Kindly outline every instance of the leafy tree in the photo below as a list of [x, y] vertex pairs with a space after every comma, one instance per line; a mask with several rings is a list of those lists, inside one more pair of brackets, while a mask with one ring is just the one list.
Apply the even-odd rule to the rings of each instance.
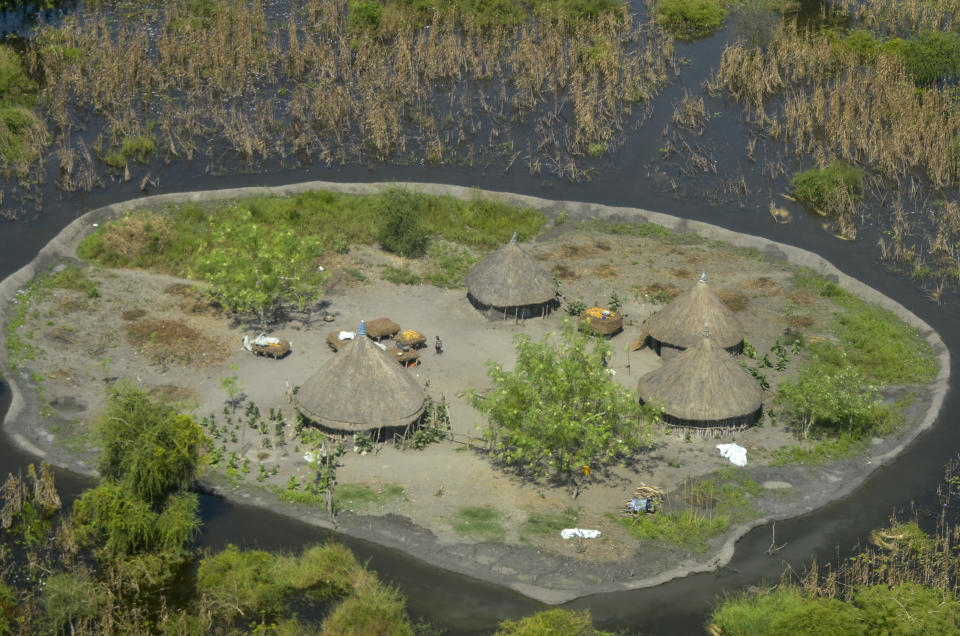
[[383, 192], [377, 203], [377, 215], [380, 225], [378, 239], [383, 248], [393, 253], [414, 258], [425, 254], [429, 239], [423, 226], [423, 218], [428, 200], [422, 195], [403, 188], [390, 188]]
[[96, 555], [132, 581], [135, 588], [163, 585], [190, 556], [186, 546], [200, 530], [198, 499], [194, 493], [184, 492], [195, 480], [205, 442], [201, 429], [192, 418], [154, 401], [136, 388], [124, 386], [112, 392], [98, 428], [103, 447], [99, 469], [103, 479], [97, 487], [86, 491], [73, 503], [73, 525], [79, 545], [94, 547]]
[[488, 363], [488, 372], [494, 387], [484, 395], [472, 393], [469, 402], [490, 419], [484, 434], [494, 458], [524, 474], [537, 478], [548, 477], [561, 482], [576, 482], [576, 476], [585, 473], [584, 467], [605, 465], [629, 455], [651, 439], [649, 428], [643, 421], [642, 410], [637, 399], [608, 374], [604, 363], [611, 350], [605, 341], [579, 332], [571, 321], [566, 319], [559, 342], [552, 342], [549, 335], [536, 344], [523, 335], [516, 338], [517, 360], [514, 372], [506, 372], [496, 363]]
[[301, 309], [318, 296], [323, 277], [316, 265], [316, 260], [320, 255], [320, 242], [315, 236], [298, 234], [291, 228], [277, 229], [257, 223], [249, 209], [240, 206], [233, 215], [211, 217], [211, 239], [201, 244], [190, 274], [212, 283], [211, 296], [230, 312], [253, 312], [264, 326], [269, 318], [283, 303], [294, 303]]
[[191, 487], [196, 476], [205, 444], [203, 432], [191, 416], [177, 413], [174, 409], [150, 399], [145, 393], [131, 386], [121, 386], [112, 392], [98, 430], [104, 448], [98, 467], [102, 476], [120, 484], [138, 499], [154, 507], [161, 505], [169, 494]]
[[[74, 633], [74, 621], [80, 619], [91, 619], [96, 616], [104, 599], [97, 583], [90, 578], [86, 571], [81, 570], [77, 572], [54, 574], [46, 579], [41, 600], [41, 604], [45, 610], [47, 618], [56, 633]], [[63, 629], [68, 626], [69, 632]]]
[[795, 380], [780, 384], [777, 402], [785, 416], [798, 424], [804, 438], [808, 437], [811, 430], [815, 427], [830, 433], [845, 433], [861, 434], [872, 426], [880, 414], [880, 394], [878, 388], [867, 383], [859, 367], [851, 366], [835, 369], [827, 365], [815, 364], [802, 368]]

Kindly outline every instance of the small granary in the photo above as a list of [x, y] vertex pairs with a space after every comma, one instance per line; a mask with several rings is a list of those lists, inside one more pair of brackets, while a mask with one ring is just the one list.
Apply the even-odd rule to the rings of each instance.
[[335, 433], [346, 434], [368, 431], [375, 432], [379, 438], [388, 429], [402, 430], [417, 420], [425, 409], [425, 392], [411, 375], [394, 360], [366, 337], [365, 326], [362, 321], [355, 341], [330, 360], [301, 386], [296, 395], [296, 405], [303, 415], [323, 428]]
[[677, 297], [662, 309], [650, 317], [645, 328], [645, 341], [658, 355], [662, 355], [662, 349], [667, 348], [682, 350], [691, 347], [701, 338], [705, 323], [710, 331], [712, 342], [731, 353], [741, 353], [743, 348], [744, 331], [740, 322], [734, 314], [726, 305], [707, 285], [705, 271], [699, 280], [691, 289]]
[[702, 327], [698, 342], [665, 363], [662, 367], [643, 376], [637, 384], [641, 403], [651, 403], [662, 407], [664, 420], [674, 426], [705, 428], [743, 428], [756, 422], [761, 410], [762, 390], [757, 382], [735, 359], [716, 343], [707, 327]]
[[546, 315], [557, 305], [556, 282], [552, 276], [518, 246], [516, 231], [510, 242], [489, 255], [467, 273], [465, 279], [470, 301], [479, 311], [489, 311], [492, 316], [498, 315], [522, 318]]

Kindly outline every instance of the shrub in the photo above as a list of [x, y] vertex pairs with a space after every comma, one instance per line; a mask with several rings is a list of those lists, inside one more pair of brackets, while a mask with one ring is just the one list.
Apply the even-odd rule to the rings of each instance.
[[383, 10], [383, 5], [377, 0], [358, 0], [349, 4], [349, 20], [351, 25], [363, 29], [368, 29], [375, 32], [379, 27]]
[[505, 620], [500, 623], [495, 636], [538, 636], [548, 634], [563, 636], [599, 636], [605, 633], [594, 629], [592, 623], [592, 618], [589, 610], [578, 611], [559, 609], [552, 609], [539, 612], [515, 621]]
[[663, 27], [677, 37], [686, 38], [696, 38], [708, 35], [720, 28], [727, 12], [722, 0], [659, 0], [656, 6], [656, 14]]
[[893, 39], [884, 44], [884, 49], [900, 58], [918, 86], [931, 86], [943, 81], [955, 78], [960, 72], [960, 33], [953, 31], [927, 32], [908, 40]]
[[813, 168], [794, 176], [790, 183], [794, 195], [800, 202], [829, 214], [836, 206], [838, 198], [845, 194], [855, 201], [859, 200], [862, 196], [862, 169], [848, 166], [844, 160], [836, 160], [827, 167], [821, 169]]
[[32, 104], [37, 86], [32, 82], [24, 71], [18, 54], [13, 48], [5, 45], [0, 45], [0, 105], [4, 104], [27, 105]]
[[73, 622], [79, 619], [88, 619], [96, 616], [101, 606], [106, 604], [106, 599], [101, 596], [99, 587], [82, 570], [75, 573], [58, 573], [48, 577], [44, 583], [41, 603], [55, 633], [71, 633]]
[[377, 203], [377, 215], [380, 226], [378, 237], [381, 245], [385, 250], [403, 256], [415, 258], [424, 255], [429, 240], [422, 225], [422, 218], [427, 203], [424, 196], [401, 188], [390, 188], [382, 193]]

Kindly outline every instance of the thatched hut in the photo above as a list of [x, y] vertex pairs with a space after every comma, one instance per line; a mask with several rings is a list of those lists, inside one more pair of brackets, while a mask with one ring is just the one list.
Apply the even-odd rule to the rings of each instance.
[[662, 406], [665, 422], [675, 426], [706, 428], [742, 428], [755, 423], [761, 412], [762, 391], [756, 380], [728, 353], [718, 344], [707, 329], [703, 328], [698, 342], [665, 363], [662, 367], [643, 376], [637, 384], [641, 403], [650, 403]]
[[519, 248], [516, 231], [509, 243], [496, 250], [472, 268], [466, 275], [465, 280], [470, 301], [480, 311], [489, 312], [490, 316], [509, 315], [519, 318], [547, 315], [557, 304], [555, 279], [533, 259]]
[[352, 344], [341, 351], [302, 385], [296, 395], [296, 406], [303, 415], [325, 429], [340, 434], [370, 431], [381, 437], [385, 429], [403, 429], [418, 419], [425, 409], [425, 392], [415, 379], [393, 359], [366, 337], [365, 325], [361, 323], [360, 331]]
[[701, 337], [704, 325], [708, 326], [712, 340], [715, 344], [731, 353], [741, 353], [743, 348], [744, 331], [742, 325], [735, 315], [709, 287], [706, 281], [706, 274], [702, 273], [700, 280], [691, 289], [677, 297], [662, 309], [650, 317], [644, 331], [647, 335], [646, 341], [660, 356], [664, 347], [679, 350], [686, 349], [696, 344]]

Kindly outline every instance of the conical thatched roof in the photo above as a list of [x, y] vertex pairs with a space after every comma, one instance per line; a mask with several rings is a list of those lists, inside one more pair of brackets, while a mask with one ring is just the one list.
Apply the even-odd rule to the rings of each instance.
[[521, 250], [516, 241], [516, 232], [511, 241], [486, 257], [466, 274], [465, 281], [470, 295], [484, 305], [501, 308], [543, 304], [556, 299], [556, 284], [552, 276], [533, 259]]
[[352, 345], [345, 348], [303, 384], [296, 396], [297, 407], [305, 416], [327, 428], [351, 432], [357, 432], [383, 428], [405, 426], [418, 418], [424, 410], [425, 396], [423, 389], [406, 370], [366, 337], [365, 327], [361, 322], [361, 329]]
[[724, 350], [740, 349], [744, 335], [743, 327], [734, 314], [707, 285], [705, 273], [698, 282], [689, 290], [676, 298], [649, 319], [648, 330], [649, 336], [655, 341], [681, 349], [689, 348], [701, 340], [704, 324], [708, 326], [712, 341]]
[[704, 329], [701, 325], [701, 334], [697, 343], [665, 363], [662, 367], [643, 376], [638, 383], [638, 392], [642, 402], [662, 405], [666, 414], [676, 421], [689, 422], [693, 425], [699, 422], [720, 424], [729, 421], [746, 419], [757, 413], [761, 405], [762, 391], [756, 380], [736, 362], [734, 358], [716, 343], [714, 337], [702, 335]]

